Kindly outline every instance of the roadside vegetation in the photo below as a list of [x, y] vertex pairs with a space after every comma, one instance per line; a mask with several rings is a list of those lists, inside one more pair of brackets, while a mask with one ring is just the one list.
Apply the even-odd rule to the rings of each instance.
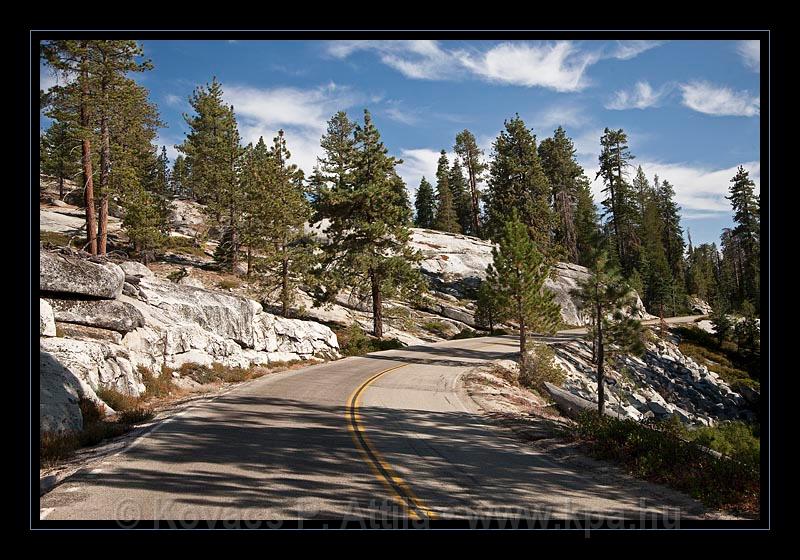
[[[654, 482], [664, 484], [689, 494], [707, 506], [732, 511], [758, 513], [760, 490], [760, 445], [757, 427], [738, 422], [728, 422], [712, 428], [688, 429], [676, 419], [658, 422], [639, 422], [599, 415], [592, 411], [583, 413], [578, 419], [570, 435], [585, 445], [592, 456], [622, 464], [631, 475]], [[723, 455], [708, 453], [709, 448]]]
[[760, 353], [744, 345], [740, 345], [726, 337], [721, 341], [715, 336], [695, 326], [682, 326], [671, 329], [680, 339], [678, 346], [683, 354], [690, 357], [698, 363], [717, 373], [736, 391], [743, 386], [758, 390], [760, 389]]
[[361, 356], [373, 352], [403, 348], [404, 344], [396, 339], [388, 339], [384, 338], [380, 339], [367, 335], [357, 323], [354, 323], [345, 329], [334, 330], [340, 345], [340, 351], [343, 356]]

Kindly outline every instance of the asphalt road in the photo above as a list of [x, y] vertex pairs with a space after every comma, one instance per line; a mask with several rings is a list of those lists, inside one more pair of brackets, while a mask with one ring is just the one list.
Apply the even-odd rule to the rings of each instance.
[[120, 454], [106, 459], [88, 472], [77, 473], [40, 499], [40, 519], [241, 519], [339, 519], [404, 514], [415, 520], [475, 517], [571, 517], [590, 515], [618, 518], [660, 514], [668, 507], [691, 511], [693, 502], [668, 493], [657, 497], [640, 485], [621, 482], [609, 484], [593, 473], [561, 464], [545, 454], [515, 441], [479, 415], [476, 406], [459, 387], [458, 376], [481, 362], [506, 356], [518, 350], [514, 337], [489, 337], [446, 342], [372, 354], [265, 376], [166, 420]]

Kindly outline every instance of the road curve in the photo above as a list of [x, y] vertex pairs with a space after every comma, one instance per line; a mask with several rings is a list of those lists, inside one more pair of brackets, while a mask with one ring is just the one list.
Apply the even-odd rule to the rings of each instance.
[[459, 388], [458, 376], [481, 362], [511, 355], [518, 349], [514, 337], [488, 337], [445, 342], [378, 353], [265, 376], [166, 420], [123, 452], [73, 476], [40, 499], [40, 515], [47, 519], [341, 519], [406, 512], [413, 518], [445, 519], [471, 517], [543, 516], [572, 517], [589, 513], [608, 517], [639, 517], [677, 508], [687, 512], [697, 511], [697, 503], [669, 492], [654, 494], [639, 484], [601, 482], [591, 473], [560, 464], [545, 454], [518, 443], [481, 417], [471, 399]]

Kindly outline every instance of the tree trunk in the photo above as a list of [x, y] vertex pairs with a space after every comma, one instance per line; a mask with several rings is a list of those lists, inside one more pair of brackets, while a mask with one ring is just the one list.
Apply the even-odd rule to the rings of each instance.
[[284, 317], [288, 317], [289, 306], [288, 308], [289, 300], [289, 264], [288, 259], [285, 255], [282, 262], [282, 313]]
[[524, 317], [520, 319], [520, 362], [522, 365], [525, 361], [526, 355], [526, 327]]
[[59, 188], [59, 199], [63, 199], [64, 195], [64, 178], [63, 176], [59, 176], [58, 182]]
[[[91, 156], [91, 141], [89, 137], [89, 114], [88, 110], [89, 96], [88, 70], [86, 59], [87, 54], [83, 54], [83, 59], [81, 63], [81, 93], [80, 116], [83, 137], [82, 142], [82, 166], [83, 170], [87, 241], [89, 252], [93, 255], [97, 255], [96, 222], [94, 200], [93, 175]], [[86, 42], [83, 42], [82, 47], [87, 48]]]
[[107, 246], [107, 232], [108, 214], [109, 198], [108, 193], [103, 193], [100, 204], [100, 214], [98, 224], [98, 254], [105, 255]]
[[249, 278], [251, 274], [252, 258], [252, 252], [251, 247], [248, 243], [247, 254], [247, 269], [246, 276]]
[[372, 293], [373, 319], [373, 333], [376, 338], [381, 339], [383, 334], [382, 323], [382, 304], [379, 279], [373, 270], [370, 274]]
[[474, 162], [470, 162], [468, 166], [468, 171], [470, 186], [470, 194], [472, 210], [472, 216], [473, 234], [477, 236], [479, 228], [479, 213], [478, 197], [476, 179], [474, 171]]
[[[101, 97], [103, 102], [101, 124], [100, 184], [100, 193], [101, 197], [100, 212], [98, 228], [98, 253], [102, 255], [106, 254], [107, 240], [110, 172], [110, 145], [108, 93], [108, 85], [105, 76], [101, 81]], [[102, 60], [105, 64], [105, 55]]]
[[601, 416], [604, 414], [605, 401], [604, 392], [604, 354], [603, 339], [602, 316], [602, 307], [598, 302], [597, 307], [597, 336], [598, 340], [597, 349], [597, 379], [598, 411]]

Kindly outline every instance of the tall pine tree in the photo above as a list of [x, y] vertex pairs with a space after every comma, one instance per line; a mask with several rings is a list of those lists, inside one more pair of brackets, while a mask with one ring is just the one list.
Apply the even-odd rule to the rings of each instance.
[[415, 202], [416, 215], [415, 222], [416, 227], [430, 229], [434, 228], [435, 212], [434, 206], [435, 202], [435, 198], [432, 185], [427, 181], [425, 177], [422, 177], [421, 181], [416, 193]]
[[457, 134], [454, 148], [455, 152], [464, 164], [467, 176], [470, 204], [471, 226], [469, 230], [472, 235], [480, 235], [481, 230], [480, 215], [480, 206], [481, 194], [478, 185], [482, 180], [488, 166], [483, 159], [483, 152], [478, 147], [475, 137], [469, 130], [466, 129]]
[[437, 179], [436, 188], [436, 207], [435, 228], [445, 232], [460, 233], [461, 230], [456, 212], [454, 197], [449, 184], [449, 162], [447, 158], [446, 152], [442, 149], [438, 163], [436, 175]]

